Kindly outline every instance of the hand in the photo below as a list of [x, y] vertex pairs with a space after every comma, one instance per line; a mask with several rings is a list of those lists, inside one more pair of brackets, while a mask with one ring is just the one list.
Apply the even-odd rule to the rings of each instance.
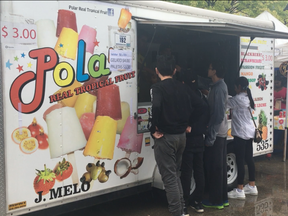
[[185, 132], [187, 133], [191, 133], [191, 127], [189, 126], [187, 127]]
[[154, 138], [159, 139], [159, 138], [163, 137], [163, 133], [162, 133], [158, 131], [156, 131], [153, 135]]
[[205, 89], [202, 89], [201, 92], [205, 95], [207, 96], [209, 93], [209, 91]]

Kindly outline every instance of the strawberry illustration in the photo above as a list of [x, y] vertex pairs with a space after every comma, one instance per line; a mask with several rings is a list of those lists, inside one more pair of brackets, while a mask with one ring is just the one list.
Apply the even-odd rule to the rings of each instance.
[[34, 189], [37, 194], [42, 191], [42, 195], [49, 193], [49, 190], [52, 189], [55, 183], [55, 173], [53, 173], [53, 171], [47, 168], [46, 169], [46, 165], [44, 165], [44, 170], [40, 170], [42, 171], [36, 169], [37, 173], [36, 174], [37, 176], [35, 177], [33, 185], [34, 185]]
[[65, 160], [65, 158], [63, 158], [62, 162], [59, 162], [54, 169], [54, 172], [56, 176], [56, 179], [60, 182], [70, 177], [73, 171], [73, 167], [71, 163]]

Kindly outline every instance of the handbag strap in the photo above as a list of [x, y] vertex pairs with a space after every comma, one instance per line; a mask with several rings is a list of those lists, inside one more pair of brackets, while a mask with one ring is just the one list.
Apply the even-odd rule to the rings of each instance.
[[250, 113], [254, 124], [256, 129], [257, 129], [257, 125], [256, 124], [253, 116], [250, 108], [248, 106], [248, 109]]

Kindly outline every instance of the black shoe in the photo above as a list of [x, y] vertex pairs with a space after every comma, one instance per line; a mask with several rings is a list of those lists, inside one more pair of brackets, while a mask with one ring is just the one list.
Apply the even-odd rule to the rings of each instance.
[[200, 213], [204, 212], [204, 209], [201, 202], [195, 202], [197, 201], [194, 202], [190, 205], [192, 209], [193, 208], [196, 212]]
[[188, 211], [186, 207], [185, 206], [183, 210], [184, 212], [184, 216], [189, 216], [189, 215]]

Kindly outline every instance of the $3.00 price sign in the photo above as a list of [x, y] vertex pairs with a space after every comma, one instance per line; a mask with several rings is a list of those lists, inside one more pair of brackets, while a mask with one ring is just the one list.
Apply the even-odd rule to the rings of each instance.
[[19, 44], [28, 43], [33, 44], [37, 43], [37, 36], [36, 25], [32, 24], [24, 24], [20, 23], [4, 22], [5, 21], [1, 22], [1, 43], [14, 43]]

